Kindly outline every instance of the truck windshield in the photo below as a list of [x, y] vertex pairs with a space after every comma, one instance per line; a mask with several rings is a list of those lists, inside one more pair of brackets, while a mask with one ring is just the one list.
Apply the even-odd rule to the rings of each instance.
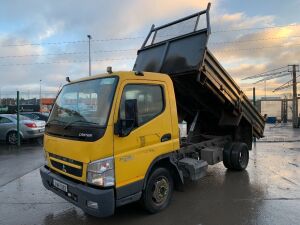
[[75, 126], [80, 126], [85, 123], [91, 126], [106, 126], [114, 94], [117, 81], [117, 77], [108, 77], [85, 81], [67, 85], [63, 88], [58, 97], [53, 107], [48, 123], [51, 124], [53, 123], [65, 126], [65, 128], [69, 127], [70, 125]]

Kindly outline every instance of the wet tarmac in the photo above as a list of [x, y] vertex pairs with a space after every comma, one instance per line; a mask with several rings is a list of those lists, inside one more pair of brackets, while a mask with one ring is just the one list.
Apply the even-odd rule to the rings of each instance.
[[[164, 211], [158, 214], [152, 215], [147, 214], [137, 203], [118, 208], [114, 216], [103, 219], [94, 218], [85, 214], [79, 209], [48, 191], [42, 185], [37, 167], [41, 165], [43, 160], [42, 148], [37, 146], [35, 150], [27, 150], [21, 153], [10, 153], [0, 148], [0, 202], [0, 224], [6, 225], [33, 224], [55, 225], [84, 224], [131, 224], [146, 225], [161, 224], [172, 225], [176, 224], [193, 225], [208, 225], [212, 224], [221, 225], [225, 224], [232, 225], [260, 224], [265, 225], [295, 225], [300, 224], [300, 144], [297, 140], [300, 136], [300, 129], [294, 132], [290, 127], [272, 128], [268, 126], [266, 130], [266, 136], [270, 139], [257, 142], [250, 154], [250, 160], [247, 170], [243, 172], [237, 172], [227, 171], [221, 163], [209, 168], [208, 175], [197, 183], [186, 183], [184, 192], [175, 192], [171, 205]], [[284, 140], [276, 139], [277, 134], [288, 137]], [[5, 177], [4, 173], [8, 173]]]
[[21, 149], [16, 146], [11, 146], [1, 143], [0, 146], [0, 187], [1, 187], [10, 182], [38, 168], [42, 165], [43, 161], [43, 151], [41, 151], [41, 145], [37, 143], [28, 143], [22, 144]]

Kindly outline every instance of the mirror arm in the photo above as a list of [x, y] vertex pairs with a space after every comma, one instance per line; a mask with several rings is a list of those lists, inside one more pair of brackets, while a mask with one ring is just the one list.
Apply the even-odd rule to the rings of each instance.
[[114, 125], [114, 134], [119, 136], [120, 137], [125, 137], [129, 135], [136, 125], [136, 122], [134, 121], [131, 126], [131, 127], [124, 129], [123, 124], [122, 126], [123, 121], [127, 121], [128, 120], [123, 120], [119, 119]]
[[121, 128], [120, 123], [121, 125], [119, 118], [116, 123], [114, 125], [114, 135], [116, 135], [120, 136], [121, 132]]

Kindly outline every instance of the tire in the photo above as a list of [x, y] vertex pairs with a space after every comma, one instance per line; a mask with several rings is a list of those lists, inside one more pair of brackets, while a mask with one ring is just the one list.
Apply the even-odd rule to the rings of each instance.
[[17, 133], [16, 131], [12, 131], [8, 133], [7, 136], [6, 140], [8, 144], [12, 145], [16, 145], [18, 142], [17, 137]]
[[249, 153], [247, 145], [245, 143], [237, 142], [239, 143], [235, 143], [232, 145], [231, 156], [231, 162], [234, 170], [236, 170], [241, 171], [246, 169], [249, 161]]
[[171, 200], [173, 194], [174, 184], [173, 179], [170, 173], [166, 168], [161, 167], [156, 169], [155, 169], [150, 176], [148, 180], [144, 191], [141, 200], [142, 204], [147, 211], [153, 214], [158, 212], [166, 208], [169, 204]]
[[233, 169], [233, 167], [231, 161], [231, 155], [232, 147], [232, 143], [228, 143], [224, 146], [223, 153], [223, 165], [228, 169]]

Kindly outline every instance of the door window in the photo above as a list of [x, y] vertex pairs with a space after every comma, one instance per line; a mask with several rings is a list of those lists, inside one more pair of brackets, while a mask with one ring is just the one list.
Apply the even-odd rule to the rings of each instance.
[[157, 116], [163, 111], [164, 107], [163, 88], [159, 85], [150, 85], [134, 84], [130, 84], [125, 87], [123, 91], [120, 108], [120, 118], [125, 120], [125, 100], [130, 100], [137, 99], [137, 107], [138, 127], [146, 123], [151, 120]]
[[0, 117], [0, 124], [7, 123], [11, 123], [11, 122], [8, 118], [2, 117]]

